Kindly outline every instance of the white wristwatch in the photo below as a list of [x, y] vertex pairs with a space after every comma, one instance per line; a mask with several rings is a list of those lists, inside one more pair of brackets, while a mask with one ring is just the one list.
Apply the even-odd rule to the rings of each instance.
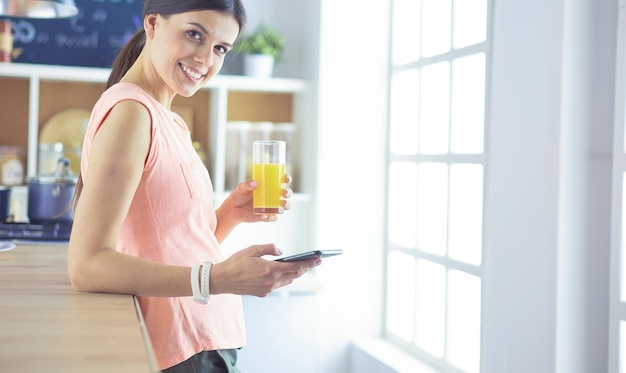
[[191, 279], [190, 277], [191, 282], [192, 292], [194, 301], [199, 302], [197, 303], [207, 304], [209, 300], [208, 297], [204, 297], [201, 291], [200, 286], [199, 273], [201, 265], [193, 265], [191, 272]]

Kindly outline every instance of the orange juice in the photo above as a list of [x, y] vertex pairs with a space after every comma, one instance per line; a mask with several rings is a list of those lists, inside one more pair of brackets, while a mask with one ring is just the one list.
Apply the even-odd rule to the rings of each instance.
[[260, 214], [279, 214], [283, 213], [283, 208], [282, 204], [285, 175], [285, 165], [273, 163], [253, 163], [253, 179], [260, 183], [253, 193], [253, 212]]

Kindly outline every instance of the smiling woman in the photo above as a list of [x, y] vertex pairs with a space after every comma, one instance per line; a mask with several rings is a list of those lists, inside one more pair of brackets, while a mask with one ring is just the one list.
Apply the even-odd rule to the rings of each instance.
[[[92, 110], [84, 138], [80, 175], [76, 188], [74, 221], [68, 250], [68, 268], [72, 284], [77, 290], [137, 295], [159, 368], [168, 371], [236, 372], [237, 349], [245, 344], [241, 294], [262, 296], [289, 283], [320, 263], [319, 259], [282, 263], [261, 258], [266, 255], [281, 255], [275, 244], [253, 245], [226, 258], [219, 244], [242, 222], [274, 221], [276, 216], [253, 214], [252, 195], [258, 183], [251, 180], [240, 183], [218, 208], [214, 208], [210, 176], [192, 144], [189, 128], [182, 118], [171, 111], [171, 103], [175, 96], [191, 96], [221, 69], [225, 56], [232, 48], [245, 22], [245, 13], [239, 0], [206, 1], [189, 0], [185, 1], [147, 0], [144, 7], [143, 28], [133, 36], [115, 61], [106, 89]], [[285, 211], [290, 208], [291, 189], [284, 187], [281, 203]]]

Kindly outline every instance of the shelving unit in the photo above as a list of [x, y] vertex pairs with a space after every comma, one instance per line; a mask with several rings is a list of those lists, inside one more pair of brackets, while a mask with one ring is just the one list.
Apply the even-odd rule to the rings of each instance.
[[[37, 174], [39, 130], [50, 116], [64, 109], [79, 107], [90, 109], [103, 91], [110, 69], [9, 63], [0, 64], [0, 123], [0, 145], [15, 145], [27, 148], [26, 176], [33, 176]], [[225, 194], [225, 175], [226, 131], [227, 122], [233, 120], [265, 121], [302, 123], [298, 110], [302, 94], [308, 88], [303, 80], [276, 78], [268, 79], [258, 79], [241, 76], [217, 75], [192, 98], [177, 97], [173, 103], [173, 108], [183, 108], [192, 115], [192, 135], [208, 152], [208, 166], [210, 170], [216, 195]], [[297, 199], [308, 199], [306, 193], [298, 193]], [[306, 136], [305, 126], [301, 126], [300, 136]], [[296, 192], [303, 192], [308, 189], [304, 187]]]

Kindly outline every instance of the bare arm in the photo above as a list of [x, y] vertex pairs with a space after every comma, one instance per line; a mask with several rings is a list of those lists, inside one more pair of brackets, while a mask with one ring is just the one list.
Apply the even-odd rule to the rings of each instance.
[[114, 107], [97, 133], [92, 146], [86, 178], [87, 182], [84, 186], [75, 213], [68, 254], [68, 268], [72, 283], [77, 289], [89, 291], [136, 294], [146, 294], [160, 296], [191, 295], [190, 279], [190, 268], [163, 265], [140, 259], [117, 252], [115, 248], [120, 229], [140, 180], [150, 141], [150, 117], [145, 107], [135, 101], [123, 101]]

